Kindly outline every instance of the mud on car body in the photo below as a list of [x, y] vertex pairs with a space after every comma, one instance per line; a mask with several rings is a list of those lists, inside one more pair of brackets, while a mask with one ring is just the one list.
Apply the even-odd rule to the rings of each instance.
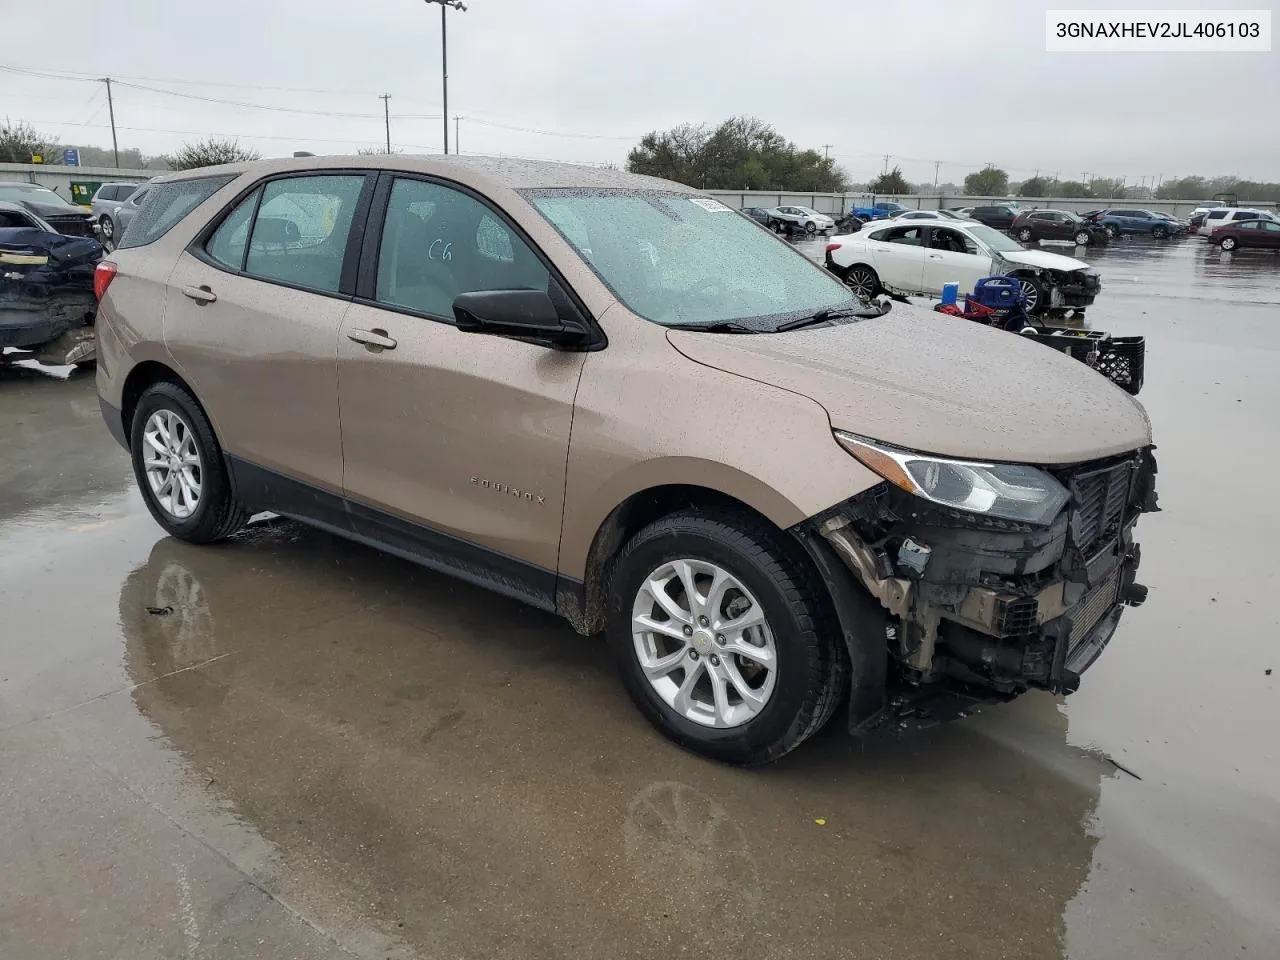
[[97, 240], [63, 235], [17, 204], [0, 203], [0, 346], [35, 353], [43, 361], [56, 364], [82, 364], [94, 359], [94, 271], [104, 252]]

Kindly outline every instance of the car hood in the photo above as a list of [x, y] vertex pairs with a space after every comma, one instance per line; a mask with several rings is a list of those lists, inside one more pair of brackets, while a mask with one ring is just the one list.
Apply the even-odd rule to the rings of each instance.
[[1077, 259], [1043, 250], [1020, 250], [998, 253], [997, 256], [1011, 262], [1041, 268], [1068, 272], [1078, 270], [1087, 270], [1092, 269], [1088, 264]]
[[89, 212], [80, 207], [64, 203], [55, 203], [23, 200], [23, 205], [32, 212], [43, 218], [66, 216], [76, 214], [86, 217], [90, 216]]
[[1136, 400], [1086, 365], [1059, 352], [1019, 336], [914, 307], [895, 304], [889, 314], [873, 319], [771, 335], [717, 334], [670, 330], [667, 339], [690, 360], [807, 396], [827, 409], [832, 427], [912, 450], [972, 459], [1050, 465], [1071, 464], [1138, 449], [1151, 443], [1150, 421]]

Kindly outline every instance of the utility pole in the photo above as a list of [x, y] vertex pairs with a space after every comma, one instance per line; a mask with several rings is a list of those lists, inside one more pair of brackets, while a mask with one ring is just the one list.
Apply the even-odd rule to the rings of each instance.
[[463, 0], [424, 0], [428, 3], [438, 3], [441, 8], [442, 66], [442, 79], [443, 107], [442, 114], [444, 155], [449, 154], [448, 119], [448, 82], [447, 59], [447, 22], [446, 18], [447, 8], [452, 7], [460, 12], [464, 12], [467, 8]]
[[882, 171], [882, 175], [887, 175], [888, 171], [888, 165], [891, 155], [887, 153], [884, 156], [884, 166]]
[[386, 152], [389, 156], [391, 152], [390, 129], [389, 122], [389, 104], [390, 94], [384, 94], [378, 97], [384, 101], [384, 114], [386, 133]]
[[454, 146], [455, 154], [460, 154], [460, 120], [463, 118], [459, 115], [455, 115], [455, 135]]
[[935, 167], [935, 171], [934, 188], [936, 192], [938, 186], [940, 165], [941, 161], [936, 161], [935, 159], [934, 163]]
[[115, 123], [111, 82], [111, 78], [102, 78], [100, 82], [104, 82], [106, 86], [112, 135], [114, 164], [118, 170], [119, 166], [118, 146]]
[[831, 144], [823, 144], [822, 147], [824, 151], [824, 160], [829, 159], [829, 149], [835, 145]]

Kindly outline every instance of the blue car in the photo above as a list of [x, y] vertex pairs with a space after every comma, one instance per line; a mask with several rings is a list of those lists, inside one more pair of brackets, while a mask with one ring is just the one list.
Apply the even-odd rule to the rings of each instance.
[[1163, 239], [1184, 235], [1188, 232], [1188, 224], [1167, 215], [1148, 210], [1129, 208], [1100, 210], [1087, 214], [1084, 219], [1103, 227], [1111, 239], [1121, 235], [1137, 235], [1150, 236], [1156, 239]]

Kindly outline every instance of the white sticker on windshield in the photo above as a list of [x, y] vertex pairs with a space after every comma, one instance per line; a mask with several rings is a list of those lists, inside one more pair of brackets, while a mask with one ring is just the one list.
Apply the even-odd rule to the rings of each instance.
[[717, 200], [709, 198], [690, 198], [691, 202], [709, 212], [732, 212], [732, 209]]

